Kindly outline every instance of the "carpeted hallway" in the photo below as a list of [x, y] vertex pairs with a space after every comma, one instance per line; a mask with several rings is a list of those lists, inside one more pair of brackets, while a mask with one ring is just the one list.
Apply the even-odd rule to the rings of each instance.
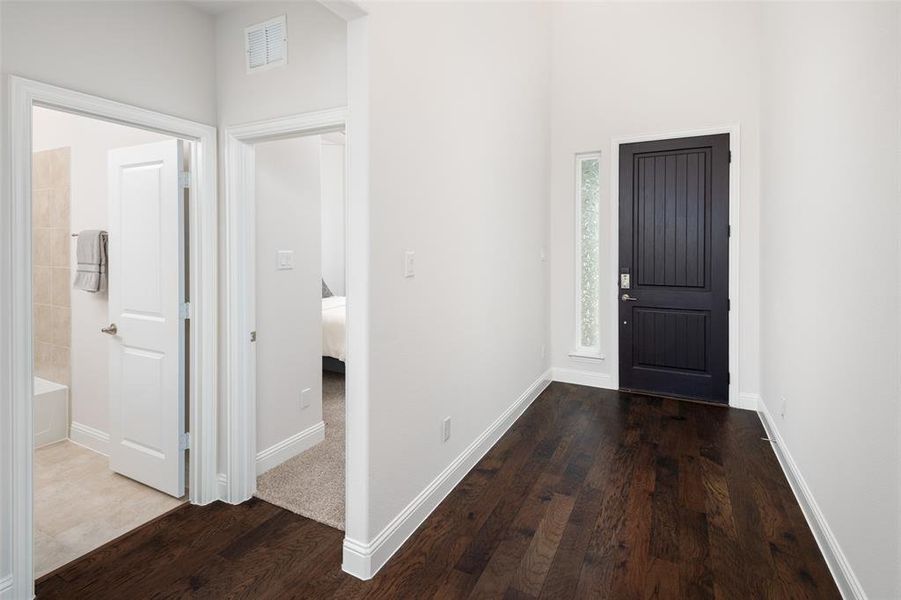
[[344, 531], [345, 505], [345, 379], [343, 374], [323, 372], [323, 419], [325, 423], [325, 441], [261, 475], [258, 479], [256, 496], [266, 501], [311, 519]]

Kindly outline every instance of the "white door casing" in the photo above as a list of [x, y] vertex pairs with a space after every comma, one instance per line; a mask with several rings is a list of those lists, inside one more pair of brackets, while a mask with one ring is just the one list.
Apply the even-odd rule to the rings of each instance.
[[0, 363], [0, 456], [0, 505], [9, 508], [0, 515], [0, 598], [33, 598], [33, 473], [32, 370], [31, 201], [32, 112], [35, 104], [142, 128], [190, 141], [189, 255], [191, 318], [187, 348], [190, 359], [188, 404], [190, 408], [191, 438], [190, 502], [201, 506], [220, 498], [221, 479], [217, 476], [218, 320], [218, 269], [217, 132], [215, 127], [64, 88], [11, 75], [8, 81], [9, 202], [0, 203], [0, 237], [8, 242], [0, 251], [0, 352], [10, 359]]
[[109, 154], [109, 316], [117, 331], [110, 338], [110, 469], [178, 498], [185, 494], [185, 449], [182, 443], [185, 426], [185, 330], [180, 308], [185, 299], [184, 271], [185, 255], [183, 190], [178, 179], [183, 161], [182, 142], [177, 139], [162, 142], [112, 150]]

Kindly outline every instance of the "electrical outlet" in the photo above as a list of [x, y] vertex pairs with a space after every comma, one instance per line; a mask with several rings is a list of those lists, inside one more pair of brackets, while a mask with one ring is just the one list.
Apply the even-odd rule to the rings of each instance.
[[308, 408], [310, 402], [311, 388], [306, 388], [301, 391], [300, 400], [300, 405], [302, 409]]
[[784, 421], [785, 417], [787, 408], [787, 400], [784, 395], [781, 398], [780, 412], [780, 416]]
[[415, 252], [411, 250], [407, 250], [404, 254], [404, 278], [410, 278], [415, 277]]
[[449, 441], [451, 434], [451, 419], [452, 418], [448, 417], [443, 420], [442, 425], [442, 441], [445, 442]]

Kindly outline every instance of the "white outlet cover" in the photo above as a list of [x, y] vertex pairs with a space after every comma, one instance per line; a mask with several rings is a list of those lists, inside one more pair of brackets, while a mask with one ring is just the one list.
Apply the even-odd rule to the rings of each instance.
[[404, 277], [409, 278], [415, 277], [415, 252], [411, 250], [407, 250], [404, 254]]
[[451, 419], [452, 418], [448, 417], [443, 420], [442, 425], [442, 438], [443, 442], [449, 441], [451, 434]]
[[309, 398], [311, 394], [311, 388], [304, 388], [301, 393], [301, 408], [305, 408], [309, 407]]

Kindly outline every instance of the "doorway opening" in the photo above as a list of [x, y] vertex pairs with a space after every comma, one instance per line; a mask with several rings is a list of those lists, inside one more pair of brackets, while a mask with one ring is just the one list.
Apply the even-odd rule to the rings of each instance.
[[32, 289], [34, 456], [34, 576], [38, 578], [180, 505], [186, 499], [187, 461], [186, 343], [191, 325], [182, 307], [187, 306], [187, 210], [189, 195], [183, 174], [190, 171], [188, 143], [169, 135], [37, 106], [32, 111]]
[[343, 530], [345, 499], [345, 366], [346, 357], [345, 206], [344, 131], [255, 143], [254, 178], [255, 279], [256, 445], [257, 497], [316, 521]]
[[728, 404], [730, 385], [730, 134], [640, 141], [619, 146], [619, 233], [618, 278], [619, 388], [626, 390]]
[[[368, 201], [361, 187], [366, 172], [360, 159], [365, 147], [355, 142], [357, 129], [348, 128], [348, 109], [337, 108], [231, 127], [226, 130], [226, 268], [226, 369], [227, 468], [223, 496], [231, 503], [241, 503], [258, 492], [257, 477], [260, 464], [290, 448], [299, 451], [300, 460], [306, 460], [303, 449], [329, 442], [328, 412], [317, 427], [314, 386], [295, 381], [289, 407], [297, 414], [308, 413], [302, 429], [282, 433], [284, 444], [273, 442], [273, 446], [258, 448], [258, 419], [262, 425], [264, 405], [270, 398], [257, 398], [261, 373], [273, 365], [265, 363], [264, 326], [267, 315], [256, 305], [261, 299], [258, 277], [290, 278], [292, 273], [300, 283], [300, 273], [279, 269], [295, 264], [298, 272], [308, 267], [314, 274], [303, 276], [304, 319], [308, 319], [310, 333], [294, 343], [305, 348], [303, 360], [313, 378], [323, 377], [327, 410], [330, 381], [341, 377], [323, 369], [336, 364], [330, 359], [345, 353], [344, 424], [343, 462], [345, 467], [343, 512], [335, 502], [326, 503], [344, 515], [345, 548], [364, 522], [367, 479], [361, 475], [367, 454], [366, 438], [367, 322]], [[291, 252], [291, 246], [264, 245], [256, 238], [265, 234], [254, 212], [261, 208], [260, 192], [272, 193], [259, 186], [256, 161], [272, 153], [266, 145], [288, 141], [298, 144], [312, 144], [311, 154], [329, 152], [327, 146], [341, 145], [338, 140], [345, 140], [346, 159], [344, 231], [346, 302], [342, 302], [325, 276], [330, 270], [321, 261], [323, 229], [309, 232], [305, 255]], [[329, 328], [330, 316], [340, 316], [340, 308], [345, 309], [344, 352], [330, 352], [329, 331], [333, 335], [340, 328]], [[295, 235], [305, 227], [322, 228], [322, 215], [316, 214], [288, 229]], [[298, 350], [289, 355], [269, 354], [299, 370]], [[316, 191], [306, 205], [308, 210], [321, 211], [322, 196]], [[319, 166], [307, 169], [307, 181], [321, 177]], [[301, 407], [306, 389], [313, 410]], [[288, 195], [304, 187], [297, 182], [289, 186]], [[290, 223], [273, 224], [273, 232]], [[341, 454], [339, 440], [333, 456]], [[331, 525], [340, 526], [340, 516]], [[261, 247], [268, 255], [258, 255]], [[300, 307], [290, 306], [296, 314]], [[299, 313], [290, 318], [301, 320]]]
[[[190, 143], [185, 150], [190, 171], [165, 189], [185, 187], [191, 200], [186, 210], [184, 242], [187, 257], [184, 297], [191, 302], [180, 307], [179, 318], [186, 314], [190, 322], [184, 337], [183, 355], [188, 362], [184, 384], [186, 412], [182, 423], [190, 428], [177, 444], [190, 452], [190, 473], [179, 475], [176, 461], [166, 462], [166, 478], [184, 481], [186, 497], [194, 504], [206, 504], [218, 498], [218, 479], [216, 474], [217, 328], [217, 272], [216, 130], [211, 126], [36, 81], [10, 75], [10, 193], [9, 219], [0, 219], [0, 229], [11, 251], [3, 269], [8, 284], [0, 288], [7, 311], [3, 322], [14, 325], [6, 329], [8, 370], [7, 393], [0, 396], [0, 409], [10, 417], [0, 421], [0, 439], [9, 469], [1, 473], [3, 502], [9, 507], [7, 523], [0, 532], [0, 542], [12, 564], [12, 594], [16, 597], [33, 597], [35, 568], [34, 491], [35, 415], [34, 328], [33, 218], [32, 171], [33, 149], [32, 129], [35, 106], [165, 135], [172, 149], [177, 139]], [[136, 167], [129, 170], [140, 178], [148, 172], [130, 159], [148, 167], [146, 156], [121, 155], [120, 167]], [[153, 449], [153, 443], [144, 432], [130, 432], [139, 447], [142, 439]], [[146, 191], [153, 186], [119, 186], [122, 192]], [[151, 458], [182, 456], [185, 452], [169, 453], [145, 453]], [[70, 261], [73, 255], [71, 231], [67, 231]], [[107, 276], [119, 280], [112, 262]], [[62, 248], [65, 236], [55, 235], [56, 246]], [[167, 440], [178, 433], [166, 427]], [[167, 164], [182, 163], [176, 158], [161, 161]], [[121, 181], [135, 182], [133, 177], [122, 177]], [[51, 309], [54, 304], [51, 273]], [[132, 367], [136, 363], [123, 361], [123, 366]], [[110, 435], [110, 443], [123, 440]], [[104, 327], [115, 333], [114, 329], [109, 322]], [[148, 322], [160, 318], [146, 315]], [[128, 470], [127, 465], [121, 465], [120, 473]], [[61, 397], [64, 390], [52, 389]], [[62, 419], [64, 429], [69, 415]], [[148, 478], [151, 485], [160, 481]]]

